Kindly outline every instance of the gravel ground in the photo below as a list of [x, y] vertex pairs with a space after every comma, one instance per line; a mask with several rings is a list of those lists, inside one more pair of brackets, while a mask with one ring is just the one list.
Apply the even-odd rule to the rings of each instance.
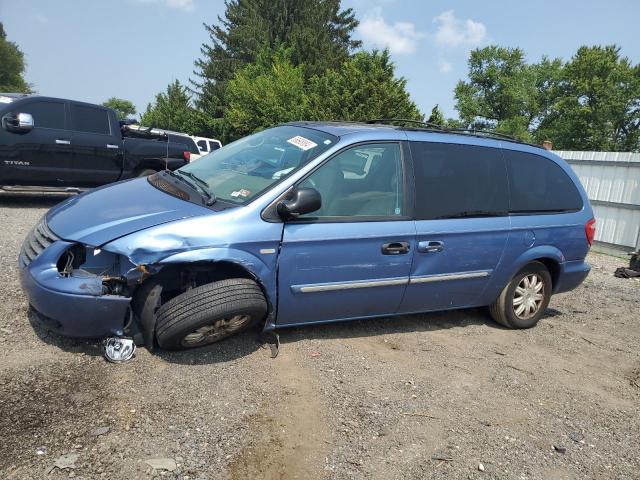
[[104, 362], [96, 345], [58, 338], [32, 325], [28, 306], [18, 286], [16, 259], [20, 243], [30, 227], [56, 200], [0, 197], [0, 257], [5, 268], [0, 275], [0, 473], [2, 479], [80, 478], [281, 479], [449, 478], [490, 479], [640, 479], [640, 341], [639, 281], [614, 278], [612, 273], [624, 260], [591, 253], [592, 273], [579, 290], [553, 297], [546, 316], [535, 329], [514, 332], [496, 326], [481, 309], [282, 330], [280, 355], [272, 360], [252, 331], [209, 348], [177, 353], [139, 351], [134, 361], [120, 366]]

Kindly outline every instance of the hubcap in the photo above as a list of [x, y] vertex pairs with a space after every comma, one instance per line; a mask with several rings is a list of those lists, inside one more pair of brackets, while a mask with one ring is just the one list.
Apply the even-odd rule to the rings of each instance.
[[524, 276], [520, 281], [514, 292], [513, 302], [513, 309], [516, 316], [521, 319], [528, 319], [536, 315], [542, 304], [544, 297], [544, 280], [536, 273]]
[[194, 347], [213, 343], [234, 333], [240, 330], [249, 323], [251, 317], [247, 315], [237, 315], [228, 319], [221, 319], [217, 320], [212, 324], [201, 327], [185, 336], [182, 340], [182, 346], [187, 347]]

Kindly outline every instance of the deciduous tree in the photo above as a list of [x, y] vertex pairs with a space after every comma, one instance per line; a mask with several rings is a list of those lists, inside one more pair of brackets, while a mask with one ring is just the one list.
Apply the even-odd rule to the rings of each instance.
[[114, 97], [110, 98], [101, 104], [104, 106], [113, 109], [116, 113], [119, 120], [124, 120], [136, 114], [136, 110], [135, 106], [131, 101]]
[[16, 43], [7, 40], [3, 25], [0, 21], [0, 92], [31, 93], [31, 86], [25, 81], [24, 76], [25, 68], [24, 55], [19, 48]]

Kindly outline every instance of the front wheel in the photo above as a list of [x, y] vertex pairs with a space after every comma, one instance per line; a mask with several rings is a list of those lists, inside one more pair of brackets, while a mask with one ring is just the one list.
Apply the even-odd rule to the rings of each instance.
[[517, 273], [503, 290], [498, 298], [490, 307], [490, 313], [494, 320], [504, 326], [510, 328], [519, 329], [530, 328], [536, 325], [544, 313], [550, 301], [552, 285], [551, 277], [546, 267], [541, 262], [532, 262]]
[[157, 310], [156, 336], [159, 346], [166, 349], [177, 350], [198, 347], [214, 343], [246, 329], [264, 318], [267, 311], [267, 304], [261, 289], [252, 279], [229, 279], [203, 285], [189, 290], [171, 299]]

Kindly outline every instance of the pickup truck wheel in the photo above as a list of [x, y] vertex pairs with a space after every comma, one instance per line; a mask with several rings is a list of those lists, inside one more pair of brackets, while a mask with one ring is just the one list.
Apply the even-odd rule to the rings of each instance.
[[137, 177], [146, 177], [151, 175], [157, 173], [155, 170], [151, 169], [145, 169], [135, 172], [134, 176]]
[[490, 307], [490, 313], [495, 321], [508, 328], [521, 329], [530, 328], [536, 325], [544, 313], [550, 301], [552, 284], [551, 277], [546, 267], [541, 262], [531, 262], [518, 272], [505, 287], [498, 298]]
[[178, 350], [202, 346], [214, 343], [246, 329], [264, 318], [267, 311], [267, 303], [259, 286], [251, 279], [228, 279], [207, 284], [191, 289], [171, 299], [159, 308], [156, 315], [156, 336], [159, 347], [171, 350]]

